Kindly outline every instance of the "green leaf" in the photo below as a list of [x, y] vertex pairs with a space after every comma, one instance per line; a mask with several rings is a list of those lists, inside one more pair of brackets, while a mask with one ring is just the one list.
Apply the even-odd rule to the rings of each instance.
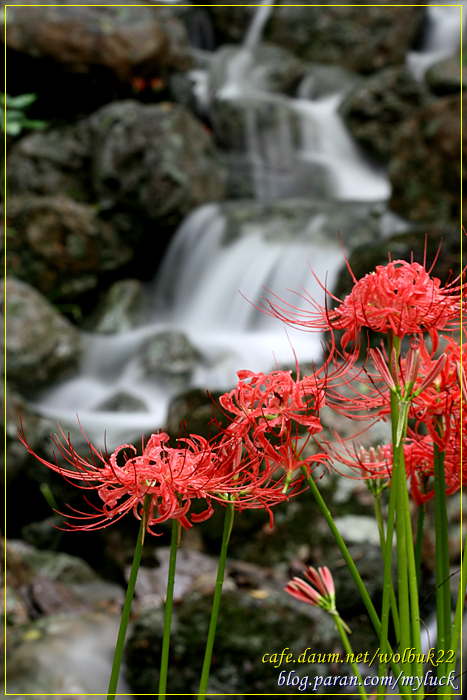
[[24, 94], [12, 97], [13, 96], [5, 95], [5, 103], [8, 109], [12, 108], [20, 109], [24, 110], [24, 108], [29, 107], [37, 98], [37, 94], [33, 93], [28, 94]]

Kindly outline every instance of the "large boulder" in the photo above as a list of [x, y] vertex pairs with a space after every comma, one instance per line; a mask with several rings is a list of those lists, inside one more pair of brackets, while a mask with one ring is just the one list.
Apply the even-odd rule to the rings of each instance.
[[175, 226], [191, 209], [205, 202], [221, 199], [224, 194], [224, 174], [217, 160], [216, 152], [211, 137], [198, 121], [183, 107], [169, 103], [153, 105], [143, 105], [135, 101], [129, 100], [110, 104], [92, 115], [89, 120], [95, 148], [93, 155], [93, 187], [102, 206], [109, 208], [119, 205], [139, 210], [150, 219], [160, 219]]
[[81, 341], [77, 329], [65, 318], [36, 290], [24, 282], [9, 276], [4, 284], [2, 281], [2, 291], [5, 295], [6, 317], [5, 351], [6, 357], [6, 373], [11, 386], [27, 394], [31, 394], [46, 384], [59, 380], [75, 371], [81, 354]]
[[48, 132], [26, 136], [13, 146], [7, 160], [10, 194], [22, 194], [26, 192], [49, 195], [63, 193], [94, 203], [97, 199], [101, 210], [118, 209], [120, 218], [116, 224], [127, 239], [133, 242], [136, 237], [135, 230], [143, 228], [140, 223], [121, 222], [122, 215], [133, 215], [131, 220], [151, 219], [174, 227], [192, 208], [206, 202], [221, 199], [224, 194], [224, 172], [218, 161], [213, 141], [201, 124], [183, 107], [169, 103], [145, 105], [133, 100], [123, 100], [107, 105], [74, 125], [54, 128]]
[[404, 66], [394, 66], [378, 71], [362, 81], [353, 89], [340, 106], [340, 113], [354, 138], [373, 155], [386, 163], [393, 154], [399, 128], [402, 122], [412, 115], [414, 111], [429, 104], [430, 96], [425, 85], [416, 81]]
[[[413, 221], [425, 223], [450, 221], [459, 223], [461, 211], [461, 179], [465, 183], [467, 176], [467, 134], [465, 129], [461, 140], [461, 111], [466, 102], [465, 95], [462, 103], [458, 94], [442, 98], [424, 109], [418, 111], [401, 125], [394, 149], [394, 154], [389, 164], [389, 174], [393, 188], [390, 202], [391, 210]], [[461, 157], [461, 148], [464, 155], [463, 162], [463, 172], [460, 171]], [[465, 188], [464, 186], [464, 204], [463, 211], [467, 212]]]
[[9, 274], [29, 283], [46, 295], [53, 293], [54, 298], [73, 299], [97, 285], [99, 274], [118, 268], [133, 257], [133, 251], [124, 244], [110, 224], [99, 218], [91, 205], [75, 201], [65, 196], [33, 197], [27, 196], [9, 198], [6, 217], [7, 229], [6, 264]]
[[91, 2], [86, 6], [77, 6], [70, 2], [65, 2], [60, 6], [40, 6], [10, 3], [7, 13], [8, 30], [3, 37], [7, 47], [37, 58], [47, 56], [60, 64], [67, 70], [74, 73], [89, 73], [93, 67], [100, 66], [107, 68], [121, 80], [128, 80], [143, 67], [157, 70], [162, 67], [183, 70], [191, 67], [192, 62], [189, 54], [187, 37], [183, 26], [177, 19], [155, 11], [152, 7], [132, 6], [131, 2], [124, 7], [95, 5]]
[[384, 2], [378, 7], [376, 3], [371, 6], [362, 6], [341, 5], [324, 7], [279, 5], [273, 13], [265, 31], [265, 39], [289, 49], [305, 60], [327, 63], [336, 63], [363, 73], [369, 73], [387, 66], [404, 63], [406, 54], [413, 44], [421, 28], [425, 12], [425, 8], [413, 6], [386, 7]]

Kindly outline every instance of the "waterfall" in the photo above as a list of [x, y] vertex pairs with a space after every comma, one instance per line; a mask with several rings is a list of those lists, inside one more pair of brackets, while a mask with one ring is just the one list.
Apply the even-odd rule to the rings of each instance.
[[[238, 48], [226, 72], [226, 80], [216, 96], [244, 109], [248, 152], [257, 199], [258, 215], [242, 209], [246, 203], [208, 204], [190, 213], [174, 237], [156, 278], [146, 287], [152, 310], [144, 324], [128, 333], [114, 335], [82, 334], [85, 349], [78, 375], [46, 391], [33, 404], [40, 413], [58, 419], [67, 430], [76, 427], [76, 413], [89, 439], [102, 443], [105, 431], [109, 449], [164, 426], [169, 402], [174, 395], [189, 387], [229, 390], [236, 381], [236, 370], [268, 371], [278, 365], [293, 367], [295, 354], [300, 363], [319, 362], [322, 352], [319, 336], [287, 327], [257, 309], [268, 289], [300, 308], [306, 308], [306, 292], [323, 304], [325, 295], [308, 266], [332, 290], [344, 259], [336, 236], [339, 229], [345, 244], [364, 221], [367, 229], [372, 203], [387, 201], [391, 189], [384, 169], [375, 167], [349, 137], [337, 111], [344, 92], [340, 91], [318, 100], [306, 99], [310, 88], [304, 85], [298, 99], [270, 92], [253, 83], [254, 51], [271, 8], [263, 2], [256, 13], [242, 47]], [[141, 362], [145, 347], [154, 334], [174, 330], [184, 332], [199, 359], [188, 379], [148, 377]], [[449, 13], [444, 30], [438, 28], [438, 14], [430, 14], [435, 22], [426, 39], [426, 55], [446, 49], [447, 36], [455, 37]], [[108, 410], [109, 401], [120, 392], [131, 396], [138, 410]], [[275, 114], [271, 124], [260, 123], [259, 105], [264, 105]], [[318, 209], [306, 214], [306, 199], [300, 202], [293, 197], [313, 197]], [[289, 225], [295, 210], [304, 212], [299, 224]], [[199, 72], [200, 93], [206, 95], [205, 73]], [[288, 208], [274, 208], [279, 198], [288, 197]], [[340, 211], [341, 220], [331, 218]], [[381, 219], [380, 236], [385, 230]]]
[[263, 0], [261, 5], [258, 8], [248, 29], [243, 43], [245, 47], [251, 48], [255, 46], [259, 43], [264, 28], [271, 14], [272, 9], [274, 5], [268, 0]]
[[458, 5], [430, 5], [427, 9], [427, 24], [420, 50], [409, 52], [406, 58], [407, 67], [417, 80], [422, 81], [427, 70], [432, 66], [446, 58], [452, 56], [460, 50], [465, 30], [462, 26], [462, 11], [467, 4], [463, 1], [462, 8]]

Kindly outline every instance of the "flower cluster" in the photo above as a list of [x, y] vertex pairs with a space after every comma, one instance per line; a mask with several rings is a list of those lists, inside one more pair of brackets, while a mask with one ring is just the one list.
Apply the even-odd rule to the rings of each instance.
[[[83, 458], [75, 450], [63, 430], [52, 438], [58, 453], [72, 468], [62, 467], [54, 452], [54, 462], [36, 455], [28, 444], [23, 430], [19, 438], [29, 452], [44, 464], [84, 490], [95, 490], [104, 505], [89, 514], [74, 510], [67, 525], [74, 529], [92, 530], [101, 528], [131, 512], [139, 519], [145, 498], [151, 496], [147, 529], [154, 534], [152, 527], [169, 519], [176, 519], [187, 529], [193, 523], [208, 519], [213, 513], [212, 502], [231, 503], [238, 510], [245, 508], [265, 508], [269, 513], [272, 526], [272, 506], [285, 500], [299, 492], [302, 478], [297, 472], [302, 463], [309, 467], [326, 459], [327, 455], [318, 453], [303, 460], [302, 454], [306, 441], [299, 447], [298, 424], [311, 435], [322, 430], [318, 415], [319, 409], [324, 402], [324, 393], [319, 387], [313, 386], [311, 380], [293, 381], [290, 372], [255, 373], [240, 371], [236, 389], [220, 398], [220, 403], [226, 413], [230, 413], [229, 424], [214, 440], [209, 441], [197, 434], [178, 440], [176, 447], [170, 446], [169, 436], [163, 432], [151, 435], [139, 456], [134, 445], [121, 445], [109, 456], [88, 442], [91, 458]], [[208, 507], [201, 513], [190, 513], [192, 504], [195, 499], [204, 499]]]

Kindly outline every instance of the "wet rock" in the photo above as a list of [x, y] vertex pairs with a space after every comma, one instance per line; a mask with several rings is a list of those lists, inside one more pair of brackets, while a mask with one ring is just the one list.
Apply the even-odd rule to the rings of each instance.
[[197, 351], [191, 345], [188, 339], [184, 333], [176, 331], [160, 332], [150, 339], [143, 352], [142, 359], [142, 365], [145, 371], [148, 376], [156, 375], [176, 377], [188, 377], [193, 371], [199, 359]]
[[[115, 101], [72, 126], [58, 127], [46, 133], [27, 136], [12, 147], [8, 160], [10, 194], [22, 194], [29, 192], [52, 195], [62, 193], [95, 203], [97, 197], [101, 212], [115, 209], [115, 226], [132, 244], [142, 233], [141, 219], [157, 220], [161, 224], [174, 226], [193, 208], [205, 202], [221, 199], [224, 194], [224, 173], [218, 161], [212, 139], [200, 123], [183, 107], [169, 103], [145, 105], [133, 100]], [[120, 221], [124, 215], [130, 215], [130, 220]]]
[[5, 395], [5, 412], [6, 424], [4, 426], [3, 415], [0, 419], [0, 424], [5, 431], [6, 437], [6, 449], [4, 457], [4, 463], [6, 474], [6, 482], [7, 486], [16, 479], [20, 477], [25, 466], [30, 460], [29, 454], [17, 438], [17, 432], [20, 428], [20, 418], [29, 443], [33, 450], [40, 449], [51, 432], [55, 429], [56, 425], [50, 420], [38, 415], [19, 392], [12, 388], [11, 384], [7, 380]]
[[99, 405], [96, 410], [115, 412], [133, 412], [146, 411], [148, 410], [146, 404], [140, 399], [124, 391], [120, 391]]
[[109, 75], [114, 75], [121, 81], [129, 81], [132, 76], [144, 70], [155, 72], [170, 69], [185, 70], [191, 66], [186, 32], [182, 24], [175, 18], [156, 12], [150, 7], [132, 7], [131, 2], [125, 7], [111, 6], [105, 7], [91, 6], [78, 7], [66, 2], [60, 7], [21, 7], [9, 6], [8, 11], [8, 29], [6, 41], [8, 47], [36, 58], [48, 57], [71, 73], [91, 73], [97, 67], [107, 69]]
[[77, 329], [65, 318], [36, 290], [24, 282], [10, 276], [4, 286], [6, 309], [6, 342], [5, 346], [7, 375], [12, 387], [27, 394], [31, 394], [46, 384], [51, 383], [70, 374], [76, 370], [81, 352], [81, 342]]
[[45, 132], [37, 132], [26, 135], [14, 144], [8, 154], [7, 162], [9, 195], [29, 193], [52, 196], [59, 193], [71, 197], [76, 201], [92, 201], [90, 173], [92, 150], [91, 135], [87, 121], [82, 120], [77, 123], [51, 129]]
[[[174, 438], [178, 438], [180, 434], [184, 434], [186, 429], [187, 434], [195, 434], [203, 436], [207, 439], [215, 435], [217, 431], [215, 424], [213, 421], [215, 414], [219, 420], [221, 414], [219, 409], [216, 410], [215, 402], [210, 398], [206, 391], [194, 388], [181, 393], [174, 397], [169, 404], [168, 415], [166, 425], [166, 431]], [[219, 398], [219, 392], [211, 392], [215, 401]]]
[[[466, 154], [467, 148], [467, 134], [463, 133], [463, 141], [461, 145], [461, 102], [458, 95], [442, 98], [424, 109], [420, 110], [402, 124], [394, 148], [394, 154], [389, 163], [389, 174], [392, 185], [391, 210], [413, 221], [425, 223], [458, 222], [461, 211], [460, 190], [460, 144], [464, 153], [462, 179], [465, 183], [467, 176]], [[464, 200], [464, 219], [467, 207]], [[464, 110], [467, 98], [464, 95]]]
[[[285, 99], [281, 98], [280, 92], [297, 85], [304, 72], [304, 66], [284, 52], [284, 56], [276, 55], [275, 49], [268, 46], [250, 50], [242, 47], [228, 46], [221, 48], [212, 62], [210, 73], [210, 82], [213, 87], [213, 96], [209, 108], [209, 113], [218, 144], [224, 148], [242, 152], [253, 149], [257, 156], [268, 144], [280, 140], [280, 133], [289, 132], [291, 143], [297, 145], [299, 133], [299, 119]], [[277, 66], [283, 64], [283, 73]]]
[[81, 294], [97, 285], [99, 275], [127, 263], [133, 256], [132, 250], [124, 244], [110, 224], [104, 221], [97, 216], [94, 208], [87, 204], [75, 201], [63, 195], [45, 197], [10, 197], [7, 211], [7, 231], [6, 264], [10, 274], [37, 288], [43, 295], [53, 294], [54, 299], [74, 300]]
[[[100, 611], [93, 611], [84, 613], [65, 613], [49, 615], [18, 628], [10, 633], [7, 640], [8, 652], [6, 663], [6, 690], [9, 695], [33, 694], [41, 700], [51, 693], [61, 700], [73, 700], [83, 694], [106, 694], [111, 670], [113, 652], [119, 624], [119, 616]], [[122, 677], [119, 681], [118, 692], [124, 700], [129, 700], [127, 685]]]
[[403, 65], [387, 68], [372, 75], [358, 84], [343, 101], [339, 110], [353, 137], [374, 156], [385, 162], [393, 155], [400, 125], [406, 119], [416, 110], [427, 106], [430, 101], [429, 93], [425, 85], [417, 82]]
[[264, 38], [288, 49], [305, 60], [326, 63], [335, 63], [359, 72], [368, 73], [382, 68], [386, 66], [404, 63], [406, 53], [413, 43], [421, 27], [425, 13], [424, 7], [406, 7], [390, 8], [381, 3], [381, 7], [349, 6], [342, 5], [325, 7], [295, 6], [276, 6], [265, 29]]
[[171, 224], [176, 224], [193, 208], [205, 202], [220, 199], [224, 195], [223, 174], [218, 164], [212, 140], [195, 118], [183, 107], [169, 103], [157, 105], [143, 105], [134, 101], [129, 100], [112, 104], [103, 108], [90, 117], [90, 125], [93, 132], [95, 147], [93, 162], [93, 187], [103, 207], [112, 208], [118, 204], [139, 210], [151, 219], [161, 219]]
[[298, 93], [299, 97], [307, 99], [320, 99], [337, 92], [347, 92], [353, 87], [361, 81], [361, 77], [356, 73], [341, 66], [321, 64], [322, 63], [312, 63], [307, 65], [307, 69], [299, 86]]
[[87, 322], [86, 327], [98, 333], [120, 333], [128, 331], [137, 326], [143, 314], [145, 304], [144, 289], [142, 283], [136, 279], [124, 279], [113, 284], [107, 291], [92, 316]]
[[426, 82], [432, 91], [437, 95], [442, 96], [459, 92], [467, 87], [467, 65], [462, 65], [459, 71], [460, 60], [460, 56], [456, 57], [451, 57], [440, 62], [433, 66], [426, 72], [425, 77]]

